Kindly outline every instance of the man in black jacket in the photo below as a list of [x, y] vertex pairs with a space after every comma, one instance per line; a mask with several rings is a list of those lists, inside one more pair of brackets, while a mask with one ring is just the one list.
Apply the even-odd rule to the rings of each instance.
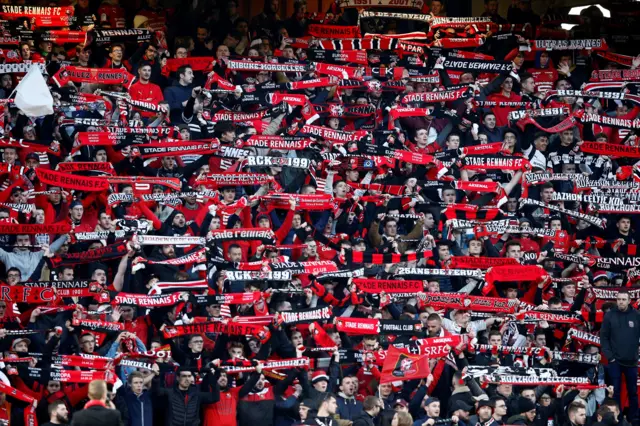
[[607, 372], [614, 387], [614, 399], [620, 404], [621, 387], [622, 375], [625, 377], [630, 404], [628, 414], [628, 420], [633, 424], [637, 423], [638, 399], [637, 393], [638, 363], [638, 355], [640, 336], [640, 313], [630, 306], [630, 295], [624, 288], [617, 293], [617, 307], [612, 309], [605, 314], [600, 334], [602, 349], [604, 355], [608, 360]]
[[[201, 386], [202, 392], [194, 385], [194, 378], [191, 368], [181, 366], [178, 371], [177, 384], [172, 389], [161, 388], [159, 377], [154, 377], [152, 389], [153, 393], [158, 396], [167, 397], [167, 408], [165, 422], [166, 426], [196, 426], [200, 424], [200, 408], [202, 404], [213, 404], [219, 401], [220, 397], [219, 387], [216, 380], [213, 379], [215, 372], [214, 368], [205, 374]], [[159, 375], [158, 370], [154, 374]], [[212, 388], [211, 392], [207, 391]]]
[[384, 408], [382, 401], [378, 397], [372, 396], [367, 396], [364, 400], [363, 404], [364, 412], [357, 417], [353, 419], [353, 426], [374, 426], [375, 422], [373, 421]]
[[121, 419], [120, 412], [114, 408], [110, 400], [109, 402], [110, 408], [107, 408], [107, 385], [105, 381], [99, 380], [95, 380], [89, 383], [88, 395], [90, 400], [85, 406], [85, 408], [74, 415], [71, 425], [74, 426], [122, 426], [123, 423]]

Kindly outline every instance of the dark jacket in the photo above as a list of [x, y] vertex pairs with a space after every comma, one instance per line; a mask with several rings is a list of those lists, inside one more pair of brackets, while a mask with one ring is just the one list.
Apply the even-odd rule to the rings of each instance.
[[462, 401], [468, 405], [474, 406], [475, 401], [469, 387], [465, 386], [461, 386], [453, 391], [449, 400], [447, 412], [448, 414], [456, 410], [454, 408], [457, 401]]
[[[220, 397], [218, 384], [212, 380], [213, 374], [206, 374], [203, 383], [204, 388], [212, 388], [213, 392], [202, 392], [194, 385], [190, 386], [187, 391], [182, 391], [177, 387], [177, 383], [173, 388], [168, 389], [160, 387], [160, 381], [158, 377], [154, 378], [152, 390], [155, 395], [167, 398], [166, 416], [163, 423], [168, 426], [196, 426], [200, 424], [200, 410], [201, 404], [212, 404], [218, 402]], [[204, 384], [205, 380], [208, 383]]]
[[520, 425], [524, 425], [529, 426], [533, 425], [533, 422], [529, 422], [527, 418], [523, 415], [517, 415], [511, 417], [507, 420], [507, 424]]
[[366, 412], [363, 411], [360, 415], [353, 419], [353, 425], [351, 426], [374, 426], [374, 419], [371, 415]]
[[603, 353], [610, 362], [614, 361], [624, 366], [637, 366], [638, 362], [638, 354], [640, 335], [640, 312], [634, 309], [630, 306], [626, 311], [622, 312], [616, 307], [605, 314], [600, 334]]
[[128, 385], [123, 393], [123, 398], [126, 404], [129, 414], [129, 421], [127, 422], [127, 426], [153, 426], [153, 410], [151, 392], [146, 390], [139, 396], [134, 393]]
[[349, 420], [353, 420], [361, 414], [363, 413], [363, 406], [361, 402], [356, 400], [355, 397], [349, 398], [344, 397], [343, 394], [339, 394], [336, 398], [337, 406], [338, 406], [337, 413], [340, 419]]
[[84, 409], [74, 414], [72, 419], [71, 426], [123, 426], [119, 410], [110, 409], [100, 406], [93, 406], [86, 409]]
[[170, 111], [170, 118], [172, 122], [180, 122], [182, 113], [185, 108], [181, 103], [190, 99], [192, 91], [192, 85], [184, 86], [180, 85], [179, 81], [175, 81], [173, 85], [164, 90], [164, 99], [169, 103]]

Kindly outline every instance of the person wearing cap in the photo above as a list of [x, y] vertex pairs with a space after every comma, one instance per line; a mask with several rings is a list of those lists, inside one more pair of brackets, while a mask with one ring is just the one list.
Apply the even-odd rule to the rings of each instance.
[[325, 394], [329, 391], [328, 386], [330, 382], [330, 378], [328, 374], [323, 370], [320, 369], [313, 372], [311, 378], [311, 387], [305, 390], [310, 398], [317, 401], [321, 400]]
[[[475, 402], [472, 395], [471, 390], [467, 384], [467, 380], [463, 380], [463, 376], [461, 372], [458, 371], [454, 373], [451, 381], [452, 383], [453, 390], [450, 397], [448, 405], [448, 413], [455, 411], [458, 402], [462, 401], [464, 406], [472, 407], [473, 403]], [[470, 409], [466, 411], [471, 411], [471, 407]]]
[[501, 321], [501, 319], [495, 317], [491, 317], [484, 319], [471, 321], [471, 313], [467, 310], [453, 309], [450, 315], [453, 320], [446, 317], [442, 318], [442, 327], [450, 333], [455, 334], [476, 333], [486, 330], [495, 323]]
[[397, 412], [404, 412], [408, 413], [409, 411], [409, 405], [407, 401], [401, 398], [397, 399], [393, 402], [393, 409]]
[[299, 403], [298, 413], [300, 418], [301, 424], [307, 424], [307, 419], [312, 419], [316, 416], [317, 401], [310, 398], [306, 398]]
[[422, 405], [424, 413], [420, 412], [420, 416], [414, 422], [413, 426], [420, 426], [428, 424], [429, 426], [433, 426], [434, 422], [440, 418], [441, 407], [440, 400], [434, 397], [426, 397]]
[[34, 152], [31, 152], [26, 155], [25, 160], [25, 166], [33, 169], [37, 168], [40, 164], [40, 159], [39, 155]]
[[24, 337], [21, 337], [14, 339], [11, 345], [11, 350], [18, 353], [27, 353], [29, 350], [28, 346], [31, 344], [31, 340], [28, 338]]
[[463, 400], [460, 399], [455, 401], [450, 410], [450, 416], [452, 419], [455, 417], [459, 420], [455, 423], [460, 426], [470, 425], [470, 414], [473, 409], [473, 405], [468, 404]]
[[507, 424], [515, 424], [520, 425], [533, 426], [534, 422], [536, 418], [536, 404], [528, 398], [524, 397], [520, 397], [517, 401], [517, 406], [516, 410], [517, 414], [511, 417], [507, 420]]

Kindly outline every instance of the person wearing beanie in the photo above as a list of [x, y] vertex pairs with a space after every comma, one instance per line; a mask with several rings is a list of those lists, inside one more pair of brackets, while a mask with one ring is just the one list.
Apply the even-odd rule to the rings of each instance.
[[316, 414], [317, 403], [314, 399], [306, 398], [299, 403], [299, 407], [298, 411], [300, 419], [301, 424], [306, 424], [307, 420], [310, 420], [314, 418]]
[[533, 426], [536, 416], [536, 404], [528, 398], [524, 397], [520, 397], [517, 402], [517, 414], [509, 418], [507, 422], [509, 424], [516, 424], [520, 425]]
[[312, 399], [317, 400], [321, 400], [324, 395], [327, 391], [328, 385], [330, 380], [329, 376], [325, 371], [321, 370], [317, 370], [312, 373], [311, 382], [312, 387], [307, 392]]
[[494, 404], [492, 401], [484, 400], [479, 400], [476, 406], [476, 415], [471, 417], [470, 421], [474, 421], [476, 422], [471, 424], [479, 424], [483, 426], [495, 426], [498, 424], [493, 417], [494, 411]]

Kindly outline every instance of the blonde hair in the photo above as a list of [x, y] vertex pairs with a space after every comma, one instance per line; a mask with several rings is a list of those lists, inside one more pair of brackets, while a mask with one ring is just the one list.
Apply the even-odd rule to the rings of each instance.
[[107, 396], [107, 383], [103, 380], [95, 380], [89, 383], [88, 395], [91, 400], [105, 400]]
[[413, 423], [413, 419], [411, 415], [410, 414], [406, 412], [399, 411], [395, 414], [398, 418], [398, 426], [411, 426]]

